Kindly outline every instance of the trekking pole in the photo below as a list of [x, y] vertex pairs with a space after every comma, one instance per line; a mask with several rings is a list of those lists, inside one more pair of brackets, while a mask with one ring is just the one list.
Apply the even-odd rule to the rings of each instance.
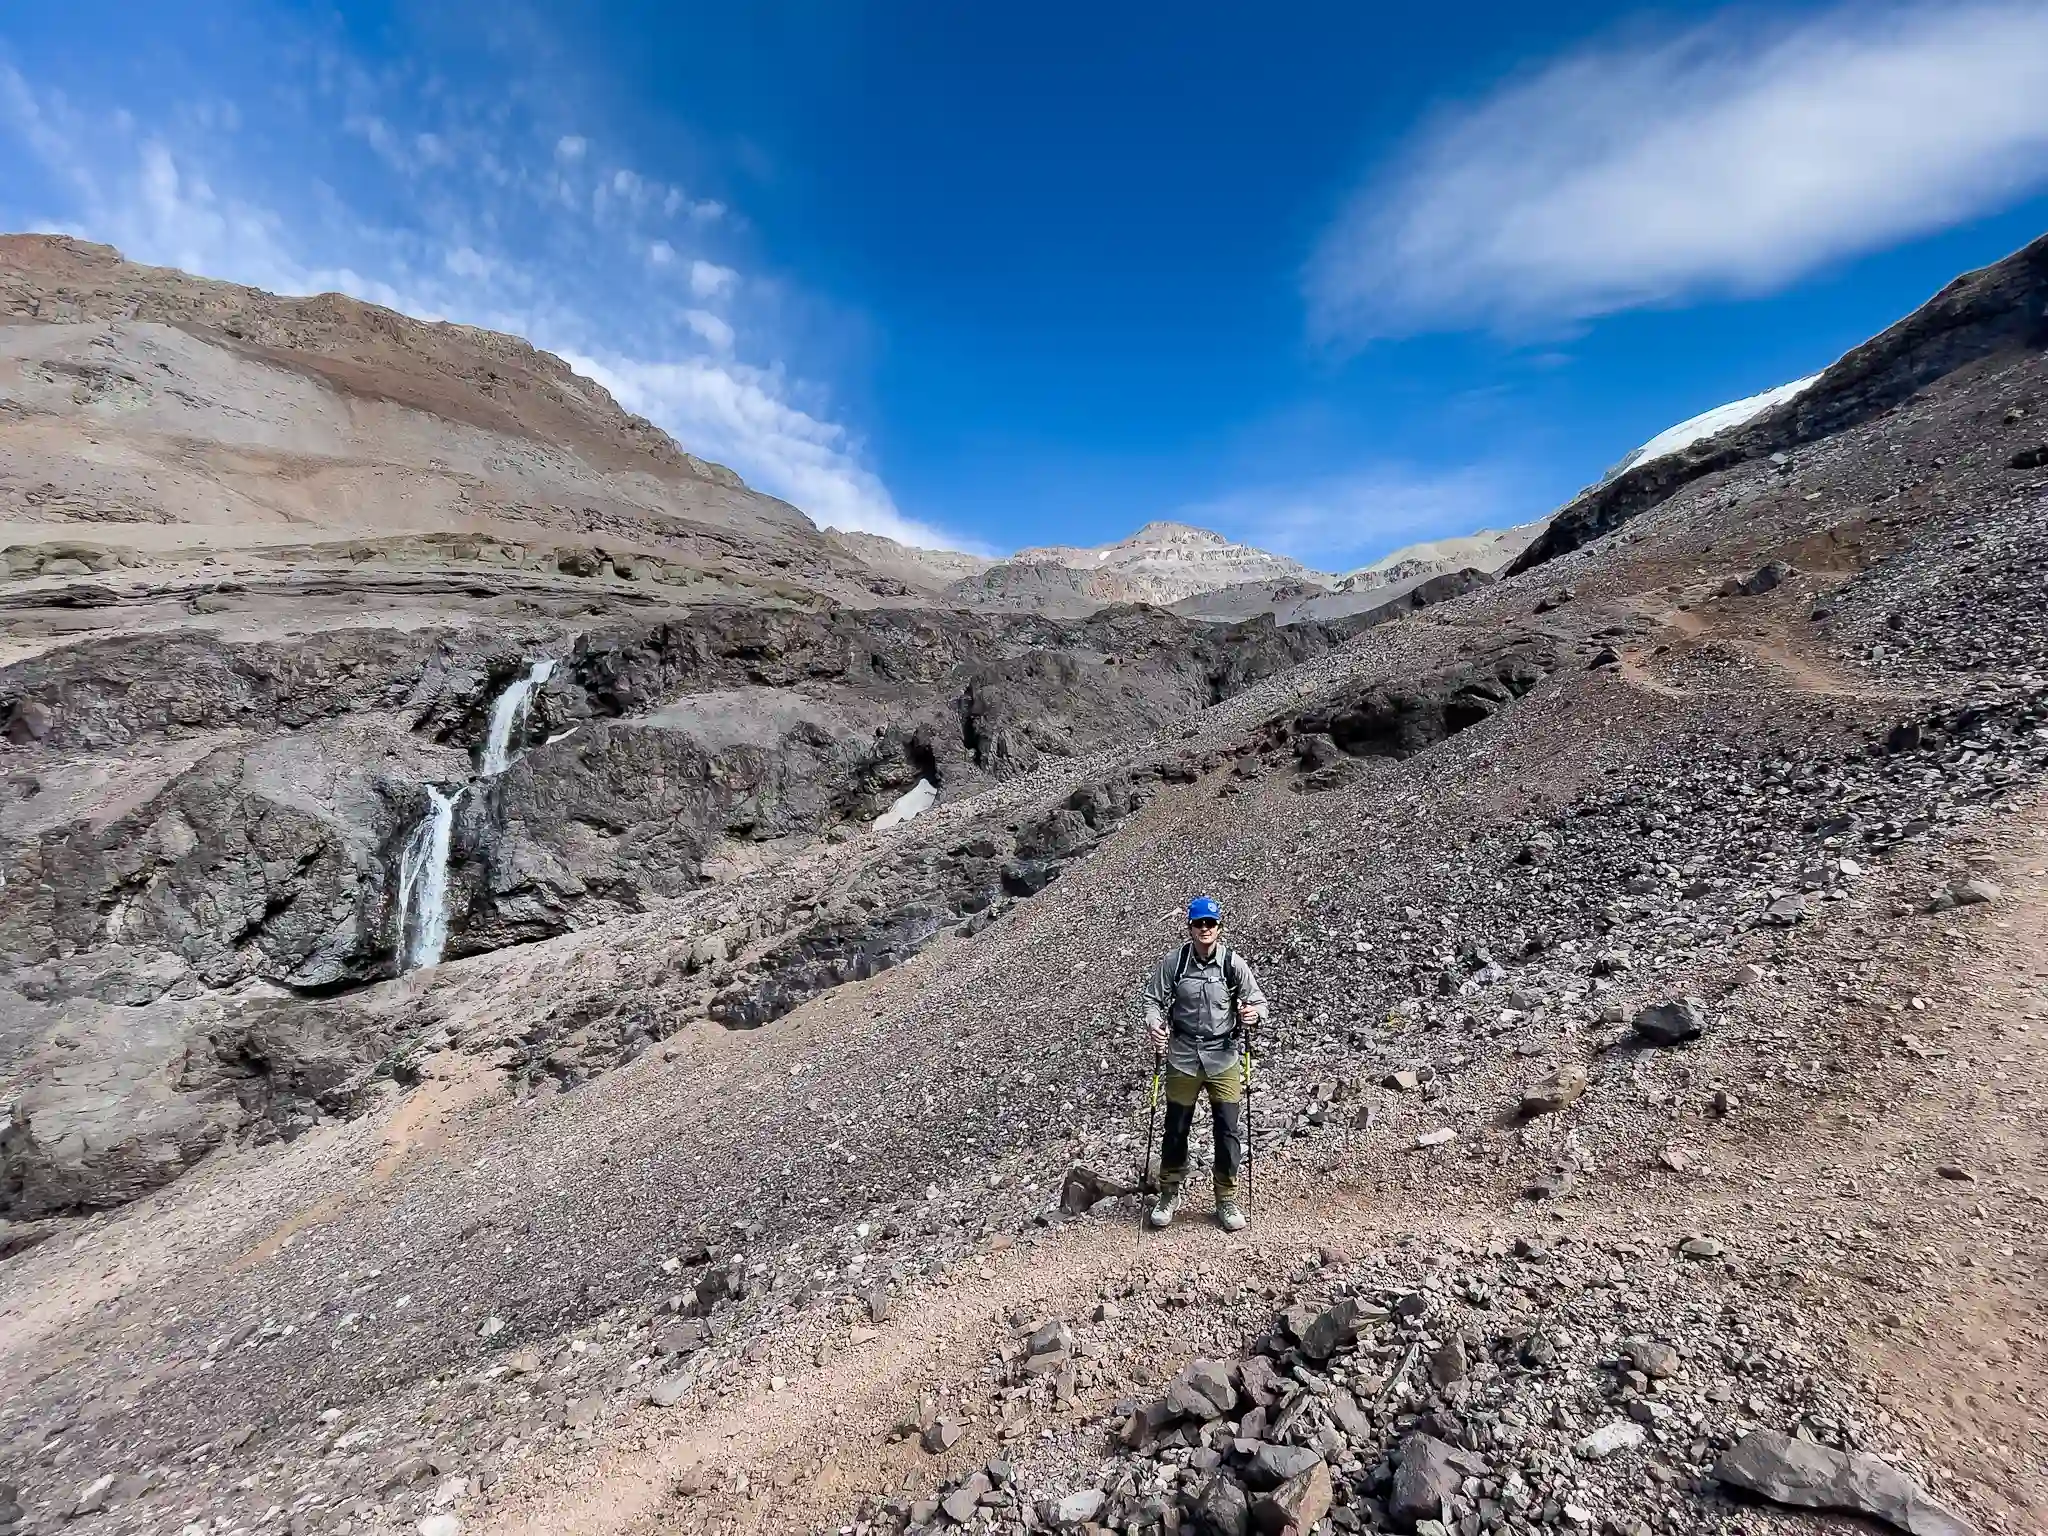
[[1141, 1155], [1139, 1173], [1139, 1188], [1141, 1193], [1150, 1193], [1147, 1186], [1152, 1164], [1153, 1146], [1158, 1106], [1161, 1095], [1162, 1053], [1155, 1048], [1154, 1069], [1150, 1084], [1147, 1139]]
[[1253, 1146], [1254, 1119], [1253, 1114], [1253, 1077], [1252, 1026], [1249, 1020], [1244, 1025], [1243, 1071], [1244, 1106], [1243, 1189], [1245, 1205], [1249, 1203], [1248, 1199]]

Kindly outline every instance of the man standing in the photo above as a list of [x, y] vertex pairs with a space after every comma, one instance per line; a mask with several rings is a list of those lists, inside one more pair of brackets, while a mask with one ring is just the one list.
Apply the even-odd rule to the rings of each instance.
[[1152, 970], [1143, 988], [1146, 1022], [1155, 1053], [1164, 1053], [1166, 1110], [1158, 1197], [1146, 1220], [1157, 1229], [1169, 1226], [1179, 1206], [1187, 1167], [1189, 1137], [1199, 1095], [1206, 1089], [1211, 1103], [1215, 1148], [1214, 1183], [1217, 1222], [1228, 1232], [1242, 1230], [1246, 1219], [1236, 1200], [1236, 1182], [1243, 1156], [1241, 1121], [1246, 1084], [1244, 1059], [1236, 1043], [1238, 1031], [1263, 1018], [1267, 1002], [1250, 966], [1221, 943], [1221, 909], [1212, 898], [1197, 895], [1187, 909], [1188, 942], [1166, 956]]

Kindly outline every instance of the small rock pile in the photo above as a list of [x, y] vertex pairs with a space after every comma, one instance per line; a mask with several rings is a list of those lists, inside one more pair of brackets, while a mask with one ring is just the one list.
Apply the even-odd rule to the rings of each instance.
[[[1386, 1530], [1432, 1536], [1547, 1530], [1641, 1536], [1660, 1530], [1747, 1531], [1754, 1516], [1728, 1489], [1804, 1507], [1859, 1510], [1916, 1530], [1960, 1535], [1970, 1529], [1926, 1492], [1924, 1479], [1882, 1451], [1882, 1433], [1813, 1355], [1798, 1311], [1747, 1283], [1774, 1255], [1741, 1256], [1720, 1239], [1697, 1235], [1669, 1245], [1599, 1245], [1530, 1236], [1494, 1240], [1481, 1253], [1444, 1252], [1425, 1263], [1420, 1280], [1394, 1281], [1394, 1257], [1343, 1274], [1315, 1273], [1236, 1358], [1192, 1360], [1153, 1398], [1120, 1400], [1099, 1426], [1108, 1453], [1091, 1468], [992, 1463], [924, 1500], [869, 1506], [854, 1529], [936, 1535], [953, 1530], [1271, 1536]], [[1059, 1353], [1063, 1323], [1034, 1334], [1027, 1350]]]

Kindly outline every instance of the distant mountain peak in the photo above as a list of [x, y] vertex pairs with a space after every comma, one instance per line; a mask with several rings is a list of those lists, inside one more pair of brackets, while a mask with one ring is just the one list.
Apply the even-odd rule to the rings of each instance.
[[1191, 616], [1243, 618], [1262, 612], [1329, 609], [1328, 617], [1386, 601], [1438, 578], [1465, 571], [1490, 574], [1507, 564], [1541, 531], [1542, 520], [1504, 530], [1488, 530], [1398, 549], [1373, 565], [1341, 577], [1317, 571], [1295, 560], [1190, 524], [1160, 518], [1111, 543], [1085, 547], [1058, 545], [1027, 548], [1000, 562], [948, 552], [914, 550], [875, 535], [834, 533], [827, 536], [875, 568], [928, 592], [940, 592], [966, 606], [1077, 615], [1124, 602], [1172, 607]]
[[1154, 520], [1147, 523], [1111, 548], [1133, 548], [1141, 546], [1191, 544], [1219, 548], [1238, 547], [1235, 542], [1214, 531], [1170, 520]]

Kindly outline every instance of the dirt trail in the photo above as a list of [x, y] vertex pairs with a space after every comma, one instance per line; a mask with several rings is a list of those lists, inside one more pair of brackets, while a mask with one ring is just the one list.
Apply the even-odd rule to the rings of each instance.
[[1623, 652], [1619, 671], [1636, 688], [1670, 697], [1681, 698], [1695, 690], [1658, 674], [1675, 662], [1698, 652], [1722, 651], [1770, 669], [1796, 692], [1832, 698], [1868, 700], [1908, 700], [1918, 696], [1893, 684], [1880, 684], [1841, 670], [1833, 659], [1816, 657], [1789, 643], [1783, 628], [1752, 628], [1745, 632], [1731, 615], [1690, 607], [1668, 606], [1648, 601], [1630, 603], [1631, 611], [1674, 637], [1651, 652]]
[[[1201, 1204], [1167, 1233], [1140, 1228], [1127, 1201], [1117, 1217], [1074, 1224], [989, 1259], [952, 1282], [916, 1297], [863, 1348], [843, 1349], [822, 1368], [811, 1367], [817, 1336], [847, 1333], [831, 1324], [784, 1343], [762, 1368], [788, 1381], [782, 1390], [757, 1391], [688, 1429], [639, 1436], [576, 1468], [553, 1467], [481, 1529], [506, 1536], [570, 1536], [701, 1528], [715, 1516], [721, 1530], [786, 1531], [831, 1516], [866, 1493], [963, 1473], [1001, 1452], [989, 1424], [970, 1424], [967, 1436], [944, 1457], [926, 1456], [914, 1439], [887, 1443], [872, 1432], [906, 1418], [922, 1392], [949, 1399], [1012, 1332], [1006, 1314], [1083, 1317], [1098, 1299], [1157, 1272], [1192, 1271], [1202, 1283], [1230, 1290], [1282, 1283], [1317, 1246], [1340, 1242], [1352, 1251], [1437, 1221], [1433, 1215], [1377, 1200], [1361, 1185], [1326, 1186], [1289, 1161], [1257, 1192], [1255, 1225], [1228, 1237], [1210, 1223]], [[1238, 1343], [1189, 1315], [1189, 1331], [1131, 1340], [1121, 1363], [1156, 1377], [1177, 1368], [1190, 1352]], [[1106, 1389], [1081, 1396], [1061, 1417], [1063, 1427], [1098, 1419], [1116, 1394]], [[680, 1505], [672, 1496], [678, 1476], [693, 1467], [707, 1467], [716, 1490]], [[1461, 1224], [1462, 1236], [1480, 1239], [1500, 1222], [1490, 1212]], [[1053, 1426], [1035, 1418], [1032, 1433]]]
[[[1867, 1216], [1896, 1232], [1916, 1214], [1937, 1212], [1937, 1235], [1916, 1250], [1933, 1295], [1918, 1306], [1878, 1297], [1885, 1288], [1862, 1280], [1843, 1291], [1852, 1344], [1877, 1382], [1887, 1409], [1918, 1424], [1947, 1465], [1983, 1486], [2002, 1489], [2032, 1529], [2048, 1529], [2048, 1272], [2041, 1237], [2048, 1224], [2048, 895], [2048, 809], [2039, 808], [2012, 831], [2000, 866], [2007, 897], [1988, 929], [1989, 950], [1974, 972], [1975, 995], [1966, 1014], [1948, 1022], [1946, 1053], [1929, 1071], [1937, 1091], [1900, 1114], [1883, 1112], [1858, 1130], [1852, 1167], [1873, 1181], [1899, 1165], [1922, 1171], [1919, 1181], [1890, 1181]], [[1968, 1176], [1926, 1179], [1930, 1165]]]

